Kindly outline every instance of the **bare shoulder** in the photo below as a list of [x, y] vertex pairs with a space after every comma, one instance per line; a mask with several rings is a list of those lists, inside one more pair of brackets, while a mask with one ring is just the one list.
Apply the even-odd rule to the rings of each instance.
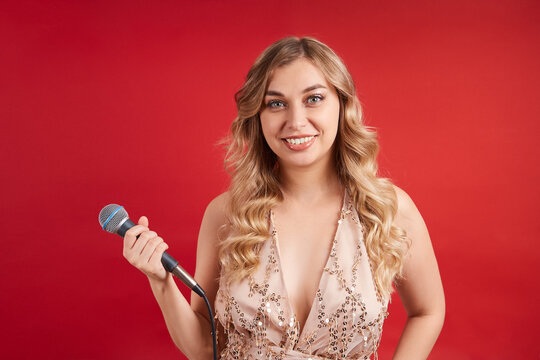
[[230, 198], [229, 192], [225, 192], [212, 199], [206, 208], [201, 225], [201, 233], [203, 241], [210, 241], [214, 242], [218, 240], [218, 233], [222, 227], [227, 223], [227, 211]]
[[397, 213], [394, 222], [397, 226], [407, 230], [416, 225], [424, 224], [422, 217], [417, 207], [411, 197], [402, 189], [395, 185], [393, 185], [394, 190], [396, 193], [398, 205]]
[[403, 190], [398, 187], [394, 186], [398, 202], [398, 210], [394, 221], [395, 225], [405, 230], [407, 237], [410, 241], [410, 248], [404, 261], [403, 278], [395, 284], [403, 304], [409, 316], [434, 314], [441, 327], [444, 316], [444, 294], [440, 275], [436, 258], [427, 227], [417, 207], [409, 195]]
[[[393, 221], [393, 224], [405, 231], [407, 238], [410, 242], [410, 247], [407, 252], [408, 254], [405, 261], [406, 265], [410, 262], [410, 257], [417, 253], [419, 248], [431, 248], [431, 242], [426, 224], [420, 212], [412, 199], [407, 192], [397, 186], [393, 185], [394, 189], [396, 193], [398, 205], [397, 213]], [[405, 266], [405, 271], [407, 271], [407, 266]]]
[[213, 199], [208, 205], [205, 211], [203, 219], [203, 225], [213, 228], [218, 228], [225, 224], [227, 220], [227, 210], [230, 199], [230, 196], [228, 192], [224, 192]]
[[412, 199], [405, 191], [394, 185], [398, 201], [398, 210], [393, 224], [404, 230], [410, 243], [410, 247], [408, 252], [408, 256], [404, 259], [404, 271], [405, 275], [416, 272], [420, 268], [419, 264], [423, 262], [426, 256], [434, 258], [433, 250], [428, 230], [423, 218]]
[[[208, 205], [204, 214], [200, 227], [197, 245], [197, 250], [195, 278], [205, 291], [211, 304], [214, 303], [215, 298], [218, 287], [219, 267], [219, 259], [218, 255], [219, 249], [219, 241], [224, 238], [221, 230], [227, 221], [226, 213], [229, 199], [229, 194], [226, 192], [214, 198]], [[193, 292], [191, 298], [192, 308], [207, 319], [206, 306], [202, 299]]]

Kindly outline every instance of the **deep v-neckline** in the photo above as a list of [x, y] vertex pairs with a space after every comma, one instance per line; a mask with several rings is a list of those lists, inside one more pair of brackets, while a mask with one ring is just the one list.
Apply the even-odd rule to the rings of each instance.
[[329, 252], [318, 283], [317, 289], [315, 293], [307, 316], [304, 321], [303, 326], [301, 326], [298, 320], [297, 314], [293, 307], [285, 281], [281, 259], [281, 253], [279, 248], [278, 233], [275, 224], [274, 214], [273, 210], [270, 210], [270, 217], [273, 241], [273, 245], [275, 246], [278, 271], [279, 269], [281, 283], [285, 297], [286, 297], [289, 311], [291, 315], [296, 321], [299, 329], [298, 334], [299, 334], [298, 339], [301, 339], [305, 328], [312, 315], [317, 301], [317, 292], [322, 291], [321, 287], [327, 272], [325, 269], [329, 268], [332, 255], [335, 251], [337, 243], [337, 239], [342, 221], [346, 212], [347, 191], [345, 189], [342, 199], [342, 203], [337, 222], [337, 226], [332, 240], [332, 244]]

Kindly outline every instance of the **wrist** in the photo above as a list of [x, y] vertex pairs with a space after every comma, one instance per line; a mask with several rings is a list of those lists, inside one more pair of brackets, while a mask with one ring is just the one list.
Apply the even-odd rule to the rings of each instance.
[[174, 285], [174, 281], [173, 277], [171, 273], [167, 272], [165, 278], [161, 279], [153, 277], [148, 276], [148, 279], [151, 287], [154, 292], [164, 292], [169, 286]]

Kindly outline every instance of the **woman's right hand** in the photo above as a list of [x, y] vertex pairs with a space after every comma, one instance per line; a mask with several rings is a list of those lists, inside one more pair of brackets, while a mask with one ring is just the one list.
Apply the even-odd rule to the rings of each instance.
[[134, 226], [127, 231], [124, 237], [123, 256], [134, 266], [146, 275], [151, 279], [165, 281], [170, 274], [164, 268], [161, 262], [162, 254], [168, 249], [168, 245], [154, 231], [150, 231], [148, 227], [149, 223], [147, 217], [143, 216], [139, 218], [138, 225]]

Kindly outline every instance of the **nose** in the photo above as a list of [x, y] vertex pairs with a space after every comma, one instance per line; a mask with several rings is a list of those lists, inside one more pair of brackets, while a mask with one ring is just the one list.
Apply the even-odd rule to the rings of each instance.
[[303, 128], [307, 124], [308, 120], [307, 119], [307, 115], [303, 106], [296, 104], [291, 104], [287, 116], [287, 126], [292, 130], [299, 130]]

